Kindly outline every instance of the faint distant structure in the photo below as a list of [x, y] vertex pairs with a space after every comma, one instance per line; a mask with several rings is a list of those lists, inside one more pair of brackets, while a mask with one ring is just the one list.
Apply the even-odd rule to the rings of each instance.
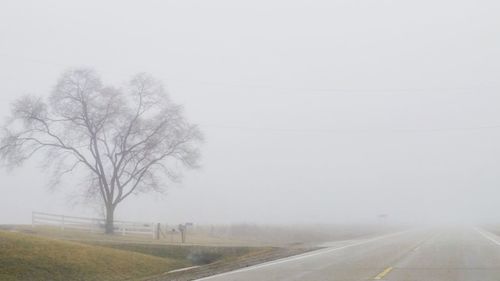
[[199, 129], [184, 118], [182, 108], [170, 100], [160, 82], [145, 74], [137, 74], [122, 89], [103, 85], [101, 78], [92, 70], [83, 68], [67, 71], [61, 76], [48, 99], [32, 96], [26, 96], [16, 101], [13, 105], [11, 114], [1, 136], [0, 158], [11, 166], [19, 165], [36, 154], [41, 154], [45, 158], [44, 167], [50, 170], [53, 176], [53, 184], [59, 183], [62, 177], [77, 171], [83, 171], [86, 175], [83, 184], [83, 195], [90, 199], [98, 199], [104, 204], [106, 213], [105, 233], [114, 233], [114, 213], [118, 204], [131, 195], [153, 191], [162, 191], [168, 181], [177, 179], [179, 174], [177, 167], [184, 166], [192, 169], [197, 166], [199, 155], [199, 144], [202, 138]]
[[388, 218], [388, 214], [380, 214], [376, 216], [378, 217], [378, 218], [381, 223], [382, 224], [386, 224], [387, 218]]

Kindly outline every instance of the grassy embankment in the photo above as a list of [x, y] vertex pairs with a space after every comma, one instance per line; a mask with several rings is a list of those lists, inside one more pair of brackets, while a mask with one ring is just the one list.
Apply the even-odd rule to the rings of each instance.
[[0, 280], [104, 280], [139, 280], [145, 277], [161, 274], [179, 268], [230, 260], [257, 252], [272, 250], [265, 248], [241, 247], [221, 247], [139, 244], [102, 242], [78, 242], [59, 240], [14, 232], [8, 232], [0, 231]]
[[0, 232], [0, 280], [121, 280], [134, 279], [161, 273], [183, 266], [181, 262], [173, 259], [156, 257], [139, 253], [103, 247], [37, 237], [18, 233]]

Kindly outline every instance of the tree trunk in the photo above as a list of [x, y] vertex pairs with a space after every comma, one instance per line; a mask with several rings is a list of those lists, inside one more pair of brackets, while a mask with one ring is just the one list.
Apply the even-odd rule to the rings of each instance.
[[106, 216], [105, 229], [105, 233], [108, 234], [113, 234], [114, 232], [114, 206], [106, 206]]

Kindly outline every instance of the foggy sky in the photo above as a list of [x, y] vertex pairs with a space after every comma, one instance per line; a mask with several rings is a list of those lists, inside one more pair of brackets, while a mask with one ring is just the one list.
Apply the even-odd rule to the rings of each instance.
[[[500, 38], [500, 3], [496, 1], [388, 1], [380, 0], [310, 1], [268, 0], [237, 1], [231, 0], [93, 1], [3, 1], [0, 10], [0, 112], [2, 117], [8, 115], [10, 102], [26, 93], [47, 95], [61, 73], [69, 67], [90, 66], [102, 74], [105, 83], [118, 85], [136, 73], [145, 71], [164, 81], [173, 100], [184, 105], [189, 120], [200, 125], [206, 139], [202, 149], [202, 169], [185, 172], [182, 183], [170, 184], [166, 195], [151, 194], [127, 199], [117, 210], [117, 218], [167, 222], [223, 223], [238, 222], [276, 223], [305, 223], [373, 222], [380, 213], [390, 214], [390, 220], [408, 222], [490, 222], [500, 219]], [[55, 191], [46, 190], [47, 178], [34, 161], [17, 170], [1, 172], [0, 223], [28, 223], [32, 210], [79, 215], [96, 215], [95, 209], [71, 198], [71, 181]]]

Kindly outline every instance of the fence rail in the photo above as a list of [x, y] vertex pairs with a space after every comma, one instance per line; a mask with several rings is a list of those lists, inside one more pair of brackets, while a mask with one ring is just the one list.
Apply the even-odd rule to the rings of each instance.
[[[34, 228], [40, 226], [51, 226], [60, 228], [63, 231], [68, 229], [88, 231], [94, 233], [102, 233], [105, 229], [105, 220], [101, 218], [91, 218], [71, 216], [38, 212], [32, 212], [32, 227]], [[148, 235], [153, 238], [154, 238], [156, 234], [155, 223], [122, 221], [116, 220], [114, 223], [114, 227], [115, 233], [123, 235]]]

